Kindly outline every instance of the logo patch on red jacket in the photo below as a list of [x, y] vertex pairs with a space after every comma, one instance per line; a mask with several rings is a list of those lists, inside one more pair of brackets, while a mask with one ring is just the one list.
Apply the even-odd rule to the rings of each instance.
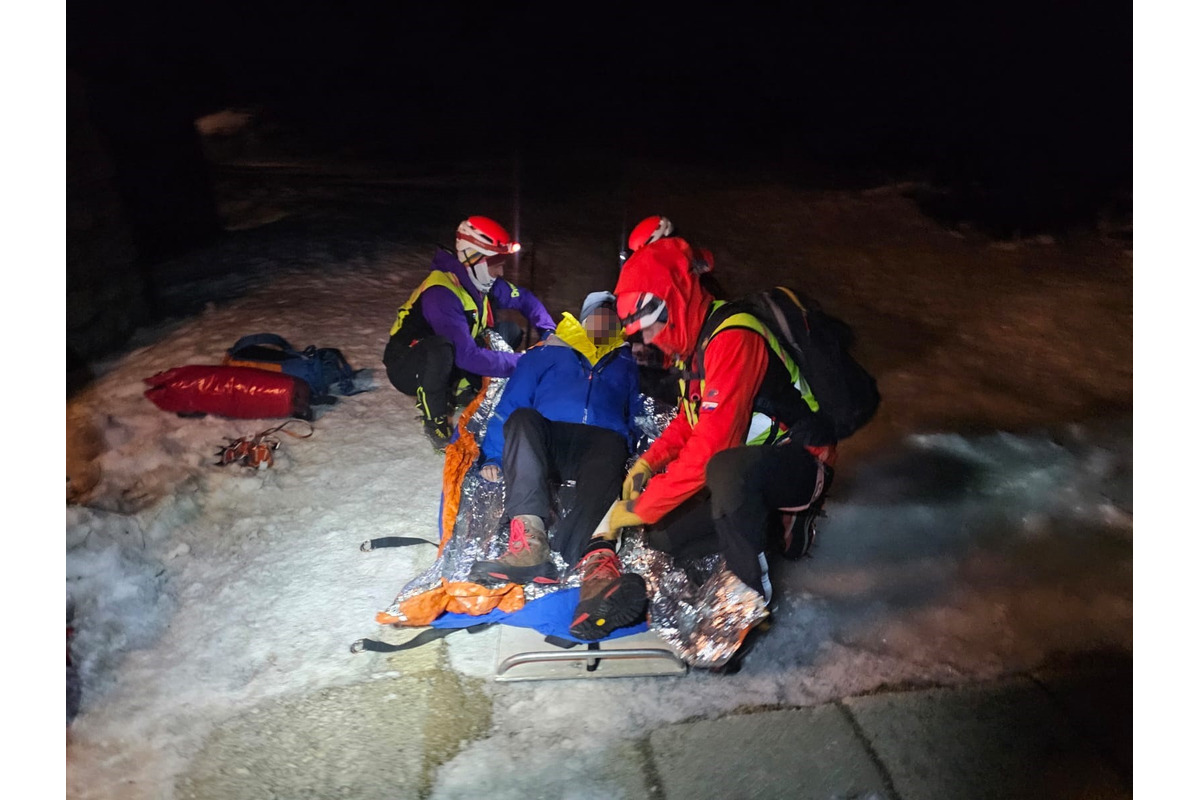
[[718, 406], [718, 403], [714, 401], [703, 401], [700, 406], [700, 412], [711, 412], [716, 410]]

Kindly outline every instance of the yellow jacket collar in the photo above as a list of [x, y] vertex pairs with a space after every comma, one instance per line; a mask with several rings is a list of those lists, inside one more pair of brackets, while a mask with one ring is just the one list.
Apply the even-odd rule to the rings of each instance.
[[562, 318], [555, 331], [555, 335], [565, 343], [581, 354], [594, 366], [598, 361], [611, 352], [624, 344], [624, 340], [619, 331], [614, 336], [598, 345], [593, 342], [581, 322], [568, 312], [563, 312]]

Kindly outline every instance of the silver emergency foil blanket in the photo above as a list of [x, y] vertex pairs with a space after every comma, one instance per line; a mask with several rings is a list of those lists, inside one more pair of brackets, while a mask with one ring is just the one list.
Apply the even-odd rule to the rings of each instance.
[[[619, 554], [625, 569], [644, 576], [649, 590], [649, 624], [691, 667], [720, 668], [735, 655], [747, 631], [767, 616], [764, 599], [725, 568], [723, 557], [716, 555], [679, 565], [670, 556], [645, 545], [640, 534], [624, 538]], [[431, 566], [404, 586], [386, 613], [404, 619], [399, 607], [403, 601], [441, 585], [443, 579], [450, 582], [465, 581], [475, 560], [493, 560], [507, 551], [508, 530], [504, 516], [504, 483], [493, 483], [481, 478], [477, 464], [465, 475], [453, 534]], [[643, 398], [643, 410], [634, 420], [640, 432], [637, 451], [641, 454], [674, 417], [675, 409], [650, 398]], [[481, 404], [465, 426], [481, 444], [506, 380], [492, 379]], [[523, 587], [526, 601], [531, 601], [553, 592], [580, 586], [580, 576], [556, 552], [552, 556], [563, 582], [551, 585], [530, 584]], [[499, 336], [490, 332], [492, 350], [511, 351]], [[554, 519], [548, 527], [553, 535]]]
[[735, 654], [747, 632], [767, 616], [766, 605], [761, 595], [747, 586], [726, 568], [722, 555], [713, 555], [678, 566], [669, 555], [645, 545], [640, 536], [627, 538], [621, 547], [620, 557], [625, 570], [642, 575], [647, 582], [650, 600], [650, 628], [676, 649], [689, 665], [704, 668], [722, 667]]

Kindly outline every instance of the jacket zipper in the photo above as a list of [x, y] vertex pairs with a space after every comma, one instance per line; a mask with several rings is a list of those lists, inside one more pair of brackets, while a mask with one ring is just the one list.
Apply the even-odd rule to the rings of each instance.
[[[588, 385], [587, 392], [585, 396], [585, 405], [582, 424], [588, 424], [590, 404], [590, 395], [592, 387], [592, 381], [595, 374], [599, 369], [601, 364], [605, 362], [613, 353], [609, 353], [599, 360], [594, 367], [586, 367], [581, 362], [581, 367], [588, 370], [588, 374], [587, 381]], [[581, 357], [577, 352], [577, 357]]]
[[592, 380], [594, 375], [593, 371], [589, 370], [587, 382], [587, 392], [585, 396], [585, 405], [583, 419], [583, 424], [588, 424], [590, 405], [590, 394], [592, 386]]

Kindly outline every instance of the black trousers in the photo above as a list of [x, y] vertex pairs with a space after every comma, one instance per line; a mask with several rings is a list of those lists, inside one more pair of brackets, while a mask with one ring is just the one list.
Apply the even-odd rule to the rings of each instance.
[[689, 559], [717, 553], [723, 554], [728, 567], [742, 582], [766, 595], [762, 558], [772, 534], [781, 530], [779, 509], [805, 508], [816, 499], [819, 472], [825, 469], [802, 445], [786, 443], [773, 446], [747, 446], [728, 449], [713, 456], [706, 469], [706, 489], [663, 518], [649, 532], [647, 543], [680, 559]]
[[[389, 380], [398, 391], [417, 398], [423, 414], [428, 418], [447, 416], [453, 409], [451, 405], [457, 387], [464, 378], [477, 392], [482, 384], [482, 377], [455, 367], [455, 352], [453, 343], [443, 336], [431, 335], [412, 343], [404, 342], [400, 336], [392, 335], [384, 350], [383, 361]], [[515, 347], [520, 341], [523, 332], [517, 324], [506, 320], [497, 322], [494, 328], [511, 347]]]
[[518, 408], [504, 423], [503, 469], [505, 484], [505, 511], [510, 518], [523, 514], [539, 516], [548, 526], [553, 508], [553, 489], [558, 484], [572, 479], [575, 483], [573, 497], [554, 530], [551, 545], [569, 565], [578, 561], [590, 537], [620, 493], [628, 455], [626, 437], [609, 429], [592, 425], [549, 421], [532, 408]]

